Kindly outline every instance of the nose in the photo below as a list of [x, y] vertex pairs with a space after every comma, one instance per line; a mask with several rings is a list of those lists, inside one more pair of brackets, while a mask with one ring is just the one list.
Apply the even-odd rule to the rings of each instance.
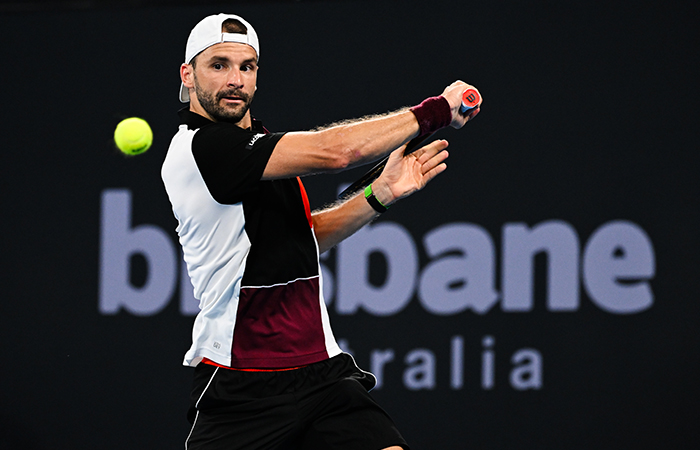
[[242, 75], [240, 70], [238, 69], [233, 69], [232, 71], [231, 69], [228, 79], [228, 85], [237, 88], [242, 88], [244, 83]]

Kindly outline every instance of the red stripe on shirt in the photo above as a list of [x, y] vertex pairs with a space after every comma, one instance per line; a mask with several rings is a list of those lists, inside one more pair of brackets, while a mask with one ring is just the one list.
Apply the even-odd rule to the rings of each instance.
[[305, 211], [310, 228], [313, 228], [313, 222], [310, 209], [310, 205], [308, 197], [303, 184], [299, 176], [297, 179], [299, 184]]

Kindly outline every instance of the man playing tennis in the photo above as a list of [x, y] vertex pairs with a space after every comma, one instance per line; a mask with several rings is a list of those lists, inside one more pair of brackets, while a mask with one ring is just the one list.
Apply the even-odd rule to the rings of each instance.
[[[460, 128], [478, 113], [480, 104], [466, 116], [459, 112], [462, 92], [473, 87], [459, 81], [446, 88], [441, 96], [429, 98], [416, 107], [332, 126], [313, 132], [270, 133], [251, 115], [250, 105], [255, 95], [260, 47], [254, 28], [241, 17], [221, 14], [205, 18], [194, 27], [187, 42], [185, 62], [180, 69], [182, 83], [180, 98], [190, 106], [180, 111], [182, 123], [172, 141], [162, 168], [162, 177], [178, 223], [177, 230], [201, 310], [194, 322], [192, 346], [185, 356], [184, 365], [195, 366], [189, 418], [193, 425], [186, 442], [186, 449], [328, 449], [369, 450], [409, 448], [391, 420], [367, 393], [376, 383], [373, 375], [358, 368], [352, 357], [340, 350], [331, 330], [323, 296], [318, 254], [330, 249], [385, 211], [388, 206], [420, 189], [446, 168], [447, 142], [439, 139], [406, 156], [402, 153], [408, 141], [447, 126]], [[324, 172], [334, 172], [375, 160], [391, 152], [384, 171], [364, 192], [332, 207], [312, 213], [300, 176]]]

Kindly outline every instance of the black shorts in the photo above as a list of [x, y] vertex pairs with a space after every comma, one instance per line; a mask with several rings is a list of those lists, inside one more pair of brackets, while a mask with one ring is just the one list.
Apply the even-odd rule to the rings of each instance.
[[376, 384], [373, 375], [359, 370], [350, 355], [342, 354], [333, 358], [295, 370], [268, 372], [249, 372], [232, 370], [201, 363], [195, 369], [194, 384], [188, 418], [193, 425], [186, 442], [186, 450], [210, 449], [313, 450], [378, 450], [392, 446], [409, 447], [387, 414], [367, 393]]

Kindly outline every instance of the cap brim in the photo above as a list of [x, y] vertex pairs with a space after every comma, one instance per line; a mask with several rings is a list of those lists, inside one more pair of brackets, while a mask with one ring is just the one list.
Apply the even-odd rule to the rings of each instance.
[[182, 103], [186, 103], [190, 102], [189, 90], [181, 83], [179, 98]]

